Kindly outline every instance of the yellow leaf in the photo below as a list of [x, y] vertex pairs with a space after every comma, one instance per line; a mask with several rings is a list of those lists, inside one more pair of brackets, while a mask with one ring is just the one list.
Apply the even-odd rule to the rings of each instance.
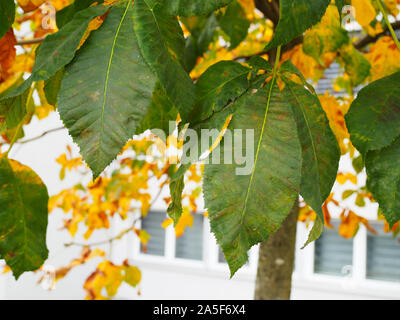
[[400, 52], [392, 38], [390, 36], [386, 36], [381, 38], [375, 43], [371, 46], [369, 52], [365, 54], [366, 59], [370, 62], [371, 66], [370, 76], [368, 80], [372, 82], [381, 78], [392, 74], [400, 70]]
[[191, 227], [193, 226], [194, 218], [192, 214], [190, 213], [188, 208], [184, 206], [183, 210], [182, 215], [177, 224], [175, 227], [175, 231], [176, 237], [180, 237], [184, 234], [186, 227]]
[[371, 2], [371, 0], [352, 0], [352, 5], [355, 9], [357, 22], [363, 27], [367, 26], [375, 19], [376, 15], [376, 11]]
[[142, 277], [141, 272], [138, 267], [134, 266], [129, 266], [125, 260], [124, 265], [125, 276], [124, 280], [125, 282], [133, 287], [136, 287], [140, 282]]
[[163, 226], [161, 227], [165, 229], [174, 222], [173, 221], [171, 218], [170, 218], [168, 218], [163, 221], [161, 226]]
[[357, 176], [351, 173], [345, 173], [347, 174], [341, 173], [339, 173], [336, 178], [336, 179], [339, 183], [343, 185], [344, 184], [348, 181], [349, 181], [354, 184], [357, 184]]

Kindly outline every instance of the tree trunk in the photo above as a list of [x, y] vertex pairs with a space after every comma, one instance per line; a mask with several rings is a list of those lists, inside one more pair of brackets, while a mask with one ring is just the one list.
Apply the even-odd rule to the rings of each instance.
[[292, 276], [294, 265], [295, 245], [297, 225], [297, 221], [299, 212], [299, 205], [297, 200], [291, 212], [277, 232], [270, 236], [268, 240], [264, 242], [260, 245], [258, 266], [255, 290], [255, 300], [289, 300], [291, 292]]

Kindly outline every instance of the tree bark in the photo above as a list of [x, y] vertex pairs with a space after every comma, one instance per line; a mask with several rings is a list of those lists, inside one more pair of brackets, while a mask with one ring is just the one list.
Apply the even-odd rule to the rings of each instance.
[[254, 300], [289, 300], [291, 292], [292, 276], [294, 266], [295, 246], [297, 223], [299, 211], [299, 204], [297, 199], [292, 210], [278, 231], [272, 235], [264, 242], [260, 245], [258, 266]]

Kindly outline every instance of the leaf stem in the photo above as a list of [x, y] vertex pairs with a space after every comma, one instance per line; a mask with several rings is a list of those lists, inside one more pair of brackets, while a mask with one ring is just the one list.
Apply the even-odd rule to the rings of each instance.
[[10, 145], [6, 153], [5, 154], [5, 155], [7, 158], [9, 153], [16, 141], [19, 133], [23, 125], [24, 121], [22, 120], [18, 125], [16, 129], [16, 131], [10, 143]]
[[275, 79], [279, 66], [280, 59], [281, 53], [281, 46], [278, 46], [277, 49], [276, 58], [274, 64], [273, 72], [273, 76]]
[[400, 43], [394, 30], [391, 24], [385, 11], [382, 3], [381, 0], [376, 0], [377, 3], [385, 21], [389, 30], [396, 45], [400, 52]]

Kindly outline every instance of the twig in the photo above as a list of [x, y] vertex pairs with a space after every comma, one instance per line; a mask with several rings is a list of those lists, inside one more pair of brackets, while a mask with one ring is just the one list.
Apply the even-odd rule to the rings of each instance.
[[39, 139], [51, 133], [59, 131], [66, 129], [65, 127], [60, 127], [52, 129], [44, 132], [38, 136], [31, 138], [27, 139], [17, 142], [17, 144], [23, 144], [31, 142]]
[[120, 240], [123, 236], [133, 230], [136, 223], [137, 223], [138, 219], [135, 219], [131, 226], [129, 228], [125, 229], [122, 231], [117, 235], [111, 238], [104, 240], [96, 242], [90, 243], [84, 243], [72, 242], [64, 244], [65, 247], [76, 246], [88, 247], [101, 245], [111, 243], [116, 240]]
[[44, 37], [40, 37], [42, 38], [36, 38], [32, 39], [22, 40], [17, 41], [16, 45], [22, 46], [24, 45], [28, 45], [40, 43], [46, 38]]
[[[106, 244], [112, 244], [115, 240], [119, 240], [128, 233], [133, 230], [134, 230], [136, 223], [142, 218], [139, 218], [134, 220], [131, 226], [126, 229], [123, 230], [117, 235], [108, 239], [96, 242], [90, 243], [84, 243], [72, 242], [64, 244], [65, 247], [76, 246], [88, 247], [101, 245]], [[149, 208], [151, 208], [155, 203], [157, 201], [163, 190], [165, 185], [160, 188], [160, 189], [150, 204]]]
[[[358, 50], [361, 50], [369, 44], [372, 43], [376, 42], [377, 39], [381, 37], [388, 34], [389, 29], [387, 27], [384, 31], [374, 36], [367, 35], [361, 38], [354, 43], [354, 47]], [[396, 21], [396, 22], [390, 24], [393, 29], [396, 30], [400, 29], [400, 21]]]

